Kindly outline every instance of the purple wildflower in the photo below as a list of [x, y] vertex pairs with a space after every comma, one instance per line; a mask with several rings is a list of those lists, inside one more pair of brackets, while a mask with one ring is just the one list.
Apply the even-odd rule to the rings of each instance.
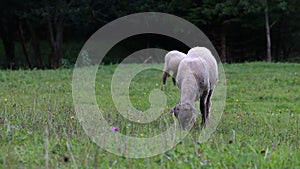
[[119, 127], [117, 126], [113, 126], [112, 125], [111, 130], [115, 132], [118, 131], [119, 131]]

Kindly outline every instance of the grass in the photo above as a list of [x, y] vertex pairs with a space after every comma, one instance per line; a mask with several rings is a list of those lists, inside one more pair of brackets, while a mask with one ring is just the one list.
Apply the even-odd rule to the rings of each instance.
[[[14, 71], [0, 71], [0, 168], [201, 168], [300, 168], [300, 94], [300, 64], [272, 63], [256, 63], [224, 65], [227, 83], [227, 93], [226, 106], [221, 120], [216, 130], [207, 142], [199, 144], [194, 142], [194, 137], [199, 130], [194, 130], [172, 149], [162, 154], [147, 158], [127, 158], [115, 155], [100, 148], [87, 136], [75, 115], [72, 98], [72, 69], [33, 71], [22, 70]], [[174, 118], [163, 113], [161, 117], [153, 122], [144, 124], [127, 120], [120, 115], [114, 105], [110, 93], [110, 82], [116, 65], [101, 66], [97, 74], [96, 83], [97, 101], [99, 108], [103, 109], [104, 116], [109, 125], [121, 127], [118, 132], [134, 137], [144, 138], [159, 134], [160, 130], [167, 128], [169, 123], [173, 122]], [[139, 72], [130, 85], [130, 98], [133, 105], [140, 111], [145, 111], [151, 106], [148, 100], [149, 95], [153, 89], [161, 89], [161, 72], [154, 69]], [[165, 93], [168, 100], [164, 112], [166, 112], [179, 101], [179, 92], [169, 79]]]

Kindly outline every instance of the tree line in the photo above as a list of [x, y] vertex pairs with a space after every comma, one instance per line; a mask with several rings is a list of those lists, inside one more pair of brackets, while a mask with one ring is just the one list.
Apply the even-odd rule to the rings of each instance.
[[[169, 13], [186, 19], [200, 28], [208, 37], [216, 47], [222, 61], [227, 63], [259, 60], [272, 61], [299, 61], [300, 56], [299, 43], [300, 30], [299, 15], [300, 1], [296, 0], [190, 0], [183, 1], [181, 0], [111, 0], [107, 1], [97, 0], [47, 0], [39, 1], [27, 0], [23, 1], [15, 0], [2, 0], [0, 3], [0, 35], [2, 42], [0, 46], [1, 67], [14, 69], [22, 66], [29, 68], [59, 68], [66, 60], [73, 64], [82, 45], [94, 32], [107, 23], [113, 20], [126, 15], [139, 12], [150, 12], [148, 11]], [[142, 43], [146, 45], [139, 48], [155, 46], [169, 49], [173, 48], [165, 37], [147, 36], [147, 38], [138, 37], [134, 40], [128, 40], [129, 45], [125, 43], [119, 44], [123, 50], [120, 52], [111, 52], [112, 57], [106, 59], [106, 63], [116, 63], [123, 59], [120, 53], [123, 52], [132, 52], [138, 49], [127, 46], [137, 46]], [[74, 46], [72, 55], [68, 53], [66, 46], [75, 42], [79, 44]], [[176, 44], [179, 49], [183, 45]], [[163, 39], [157, 43], [159, 38]], [[123, 45], [129, 48], [122, 48]]]

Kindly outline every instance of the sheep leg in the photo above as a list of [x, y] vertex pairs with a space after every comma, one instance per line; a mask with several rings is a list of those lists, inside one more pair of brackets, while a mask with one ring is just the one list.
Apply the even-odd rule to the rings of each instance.
[[172, 78], [173, 84], [176, 85], [176, 80], [173, 76]]
[[211, 98], [213, 91], [214, 90], [209, 90], [208, 97], [207, 95], [206, 109], [207, 114], [205, 115], [207, 115], [206, 118], [207, 120], [210, 112], [211, 106]]
[[167, 72], [164, 72], [162, 76], [163, 85], [167, 84], [166, 83], [166, 80], [168, 76], [169, 76], [171, 75]]
[[207, 91], [203, 91], [202, 95], [200, 99], [200, 109], [202, 116], [202, 122], [203, 126], [205, 126], [207, 114], [207, 106], [206, 102], [207, 102], [208, 93]]
[[176, 86], [176, 83], [177, 71], [174, 71], [173, 73], [172, 80], [174, 85]]

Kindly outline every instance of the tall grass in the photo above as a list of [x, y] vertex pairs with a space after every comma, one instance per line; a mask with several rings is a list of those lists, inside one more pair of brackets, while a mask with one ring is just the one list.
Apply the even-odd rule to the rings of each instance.
[[[243, 64], [224, 65], [227, 81], [227, 94], [226, 107], [217, 129], [207, 142], [200, 144], [195, 141], [195, 136], [200, 131], [195, 129], [183, 140], [172, 149], [162, 154], [150, 158], [133, 159], [115, 155], [104, 150], [91, 141], [82, 128], [75, 114], [72, 101], [72, 69], [33, 71], [22, 70], [14, 71], [0, 71], [0, 168], [201, 168], [295, 168], [300, 167], [300, 122], [300, 64], [271, 63], [245, 63]], [[159, 119], [148, 124], [142, 124], [125, 119], [117, 111], [114, 105], [110, 94], [111, 80], [116, 65], [101, 66], [97, 74], [96, 85], [97, 103], [104, 111], [105, 118], [111, 126], [117, 126], [121, 128], [118, 132], [135, 137], [150, 137], [159, 133], [158, 126], [166, 128], [168, 124], [173, 122], [173, 117], [163, 113]], [[161, 89], [161, 72], [157, 70], [147, 70], [138, 74], [130, 84], [130, 98], [133, 105], [142, 112], [150, 107], [148, 96], [153, 89]], [[165, 92], [168, 98], [165, 113], [179, 101], [179, 90], [169, 81]]]

